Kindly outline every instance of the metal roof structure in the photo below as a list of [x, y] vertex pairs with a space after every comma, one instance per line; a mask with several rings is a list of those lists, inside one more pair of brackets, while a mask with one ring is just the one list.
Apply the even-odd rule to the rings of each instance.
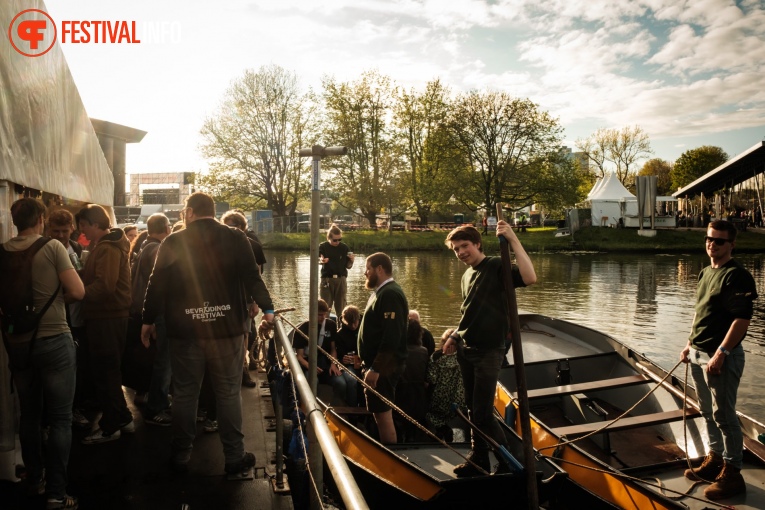
[[692, 197], [702, 193], [706, 196], [712, 195], [714, 192], [740, 184], [765, 171], [765, 140], [758, 143], [746, 151], [733, 158], [682, 188], [671, 195], [677, 198]]

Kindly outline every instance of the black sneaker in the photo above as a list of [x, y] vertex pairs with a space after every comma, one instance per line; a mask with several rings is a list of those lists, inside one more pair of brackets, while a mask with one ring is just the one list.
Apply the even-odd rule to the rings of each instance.
[[256, 459], [254, 454], [246, 451], [242, 459], [242, 460], [236, 463], [227, 463], [225, 466], [225, 473], [229, 475], [235, 475], [247, 471], [253, 467], [254, 467]]
[[[466, 457], [470, 462], [466, 462], [456, 466], [453, 470], [454, 474], [459, 478], [482, 476], [491, 473], [491, 466], [487, 452], [477, 453], [471, 450]], [[479, 468], [483, 469], [483, 473], [480, 469]]]
[[153, 425], [167, 427], [172, 424], [172, 416], [167, 410], [163, 410], [151, 417], [147, 417], [144, 419], [145, 423]]

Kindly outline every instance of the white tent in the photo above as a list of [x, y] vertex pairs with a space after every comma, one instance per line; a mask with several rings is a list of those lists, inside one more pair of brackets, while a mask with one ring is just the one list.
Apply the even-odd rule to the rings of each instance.
[[595, 184], [586, 197], [589, 201], [593, 195], [598, 192], [598, 191], [602, 186], [604, 179], [602, 178], [598, 178]]
[[627, 215], [637, 215], [637, 206], [636, 197], [625, 188], [614, 173], [610, 173], [592, 188], [588, 198], [591, 203], [591, 220], [593, 226], [613, 226], [617, 224], [619, 219]]

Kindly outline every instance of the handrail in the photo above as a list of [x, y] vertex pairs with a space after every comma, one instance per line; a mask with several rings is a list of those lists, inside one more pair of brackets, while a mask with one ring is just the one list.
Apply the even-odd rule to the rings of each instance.
[[286, 358], [304, 410], [314, 429], [317, 440], [324, 454], [326, 462], [335, 481], [346, 508], [350, 510], [368, 510], [368, 506], [345, 461], [325, 419], [299, 363], [285, 332], [283, 324], [280, 320], [275, 320], [275, 336]]

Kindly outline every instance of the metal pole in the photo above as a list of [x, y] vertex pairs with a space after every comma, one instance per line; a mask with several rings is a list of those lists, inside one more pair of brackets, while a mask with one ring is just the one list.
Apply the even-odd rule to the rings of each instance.
[[[287, 358], [300, 399], [308, 420], [311, 424], [311, 429], [315, 431], [318, 445], [323, 446], [328, 466], [337, 486], [346, 508], [350, 510], [367, 510], [368, 506], [349, 469], [323, 415], [310, 391], [310, 387], [300, 367], [295, 354], [289, 344], [281, 321], [275, 320], [276, 337], [284, 350], [284, 354]], [[316, 462], [314, 457], [310, 457], [310, 463], [314, 476], [323, 469], [321, 462]]]
[[[309, 364], [308, 379], [311, 395], [315, 396], [317, 392], [317, 344], [318, 324], [319, 246], [318, 238], [320, 225], [319, 221], [320, 205], [320, 161], [326, 156], [347, 154], [347, 147], [332, 147], [326, 148], [315, 144], [311, 149], [300, 149], [299, 154], [302, 157], [312, 156], [311, 214], [310, 227], [310, 247], [309, 328]], [[323, 466], [323, 460], [321, 447], [317, 439], [315, 427], [309, 427], [309, 458], [313, 466]], [[323, 480], [322, 469], [316, 469], [314, 473], [315, 484], [319, 491], [323, 490]], [[321, 494], [312, 494], [310, 507], [316, 510], [322, 508]]]

